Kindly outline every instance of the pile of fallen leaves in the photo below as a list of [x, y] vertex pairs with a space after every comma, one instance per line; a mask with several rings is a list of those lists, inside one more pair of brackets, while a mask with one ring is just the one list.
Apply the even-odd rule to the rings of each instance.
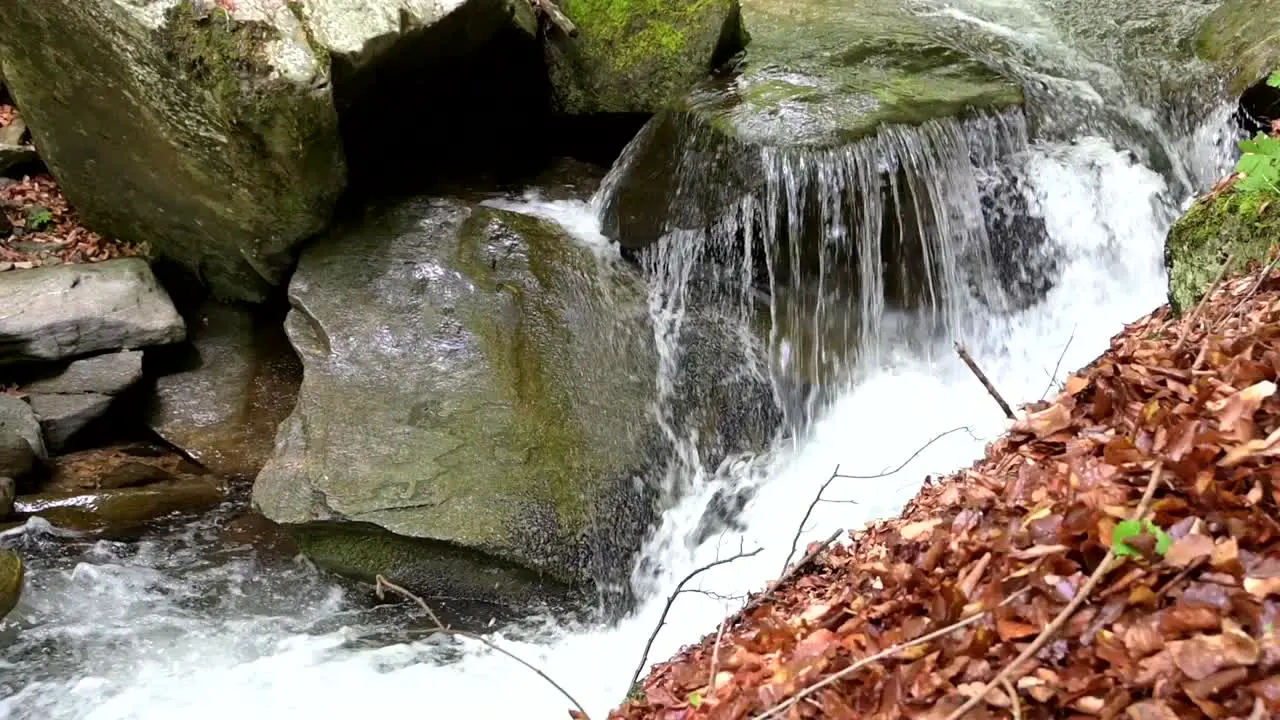
[[[618, 720], [718, 718], [947, 718], [972, 700], [965, 718], [1129, 718], [1139, 720], [1280, 718], [1280, 520], [1275, 487], [1280, 481], [1280, 398], [1280, 277], [1268, 277], [1270, 268], [1221, 282], [1196, 310], [1176, 320], [1165, 307], [1126, 328], [1095, 363], [1068, 379], [1058, 399], [1033, 406], [972, 468], [926, 487], [898, 519], [880, 522], [823, 552], [728, 623], [718, 641], [714, 633], [653, 670], [635, 698], [609, 716]], [[931, 639], [926, 637], [959, 622], [967, 624]]]
[[[4, 216], [0, 221], [0, 242], [0, 270], [31, 268], [48, 264], [93, 262], [137, 254], [138, 248], [102, 236], [85, 228], [67, 202], [53, 177], [45, 173], [18, 179], [0, 178], [0, 212]], [[0, 105], [0, 129], [9, 125], [19, 116], [12, 105]]]

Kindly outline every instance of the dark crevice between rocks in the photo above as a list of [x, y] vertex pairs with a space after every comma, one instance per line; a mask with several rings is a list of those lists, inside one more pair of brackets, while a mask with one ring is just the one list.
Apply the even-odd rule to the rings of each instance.
[[1272, 123], [1280, 118], [1280, 88], [1270, 86], [1265, 79], [1257, 82], [1245, 90], [1240, 97], [1233, 119], [1241, 130], [1250, 137], [1261, 132], [1271, 133]]
[[519, 27], [497, 3], [468, 2], [432, 26], [407, 32], [367, 63], [357, 67], [349, 57], [332, 56], [334, 91], [349, 168], [348, 194], [343, 215], [375, 199], [431, 192], [445, 193], [482, 188], [506, 189], [523, 185], [563, 156], [607, 168], [648, 117], [628, 114], [575, 117], [558, 116], [552, 112], [550, 86], [540, 40]]

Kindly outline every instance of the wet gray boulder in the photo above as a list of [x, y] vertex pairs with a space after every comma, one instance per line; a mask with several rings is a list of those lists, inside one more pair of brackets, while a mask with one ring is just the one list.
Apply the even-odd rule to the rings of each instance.
[[155, 350], [150, 359], [155, 372], [164, 373], [156, 377], [153, 400], [147, 412], [147, 424], [160, 436], [215, 473], [225, 477], [252, 479], [261, 469], [273, 452], [277, 427], [293, 408], [301, 378], [301, 368], [274, 314], [257, 319], [252, 308], [206, 302], [193, 319], [190, 343]]
[[23, 388], [33, 409], [40, 420], [47, 447], [54, 452], [62, 450], [76, 434], [100, 417], [109, 409], [114, 397], [128, 389], [142, 378], [142, 351], [123, 351], [103, 354], [74, 361], [55, 374], [24, 383]]
[[0, 316], [0, 367], [6, 364], [57, 361], [107, 350], [132, 349], [181, 341], [185, 336], [185, 324], [144, 259], [124, 258], [94, 264], [54, 266], [0, 273], [0, 306], [8, 310]]
[[1204, 19], [1195, 40], [1197, 55], [1227, 73], [1227, 87], [1232, 95], [1239, 95], [1250, 85], [1261, 80], [1280, 67], [1280, 5], [1272, 1], [1260, 2], [1256, 0], [1225, 0]]
[[14, 480], [26, 477], [36, 467], [37, 457], [29, 441], [11, 428], [6, 426], [0, 426], [0, 476]]
[[32, 452], [39, 458], [46, 458], [48, 455], [37, 416], [29, 404], [19, 397], [4, 393], [0, 393], [0, 429], [16, 435], [27, 443]]
[[324, 239], [304, 253], [290, 286], [291, 307], [285, 328], [306, 369], [295, 410], [280, 428], [275, 454], [254, 483], [253, 503], [267, 518], [291, 527], [305, 552], [323, 567], [368, 579], [381, 572], [427, 592], [509, 602], [561, 596], [585, 581], [591, 565], [612, 562], [637, 544], [649, 521], [629, 522], [628, 516], [644, 512], [632, 479], [646, 467], [652, 431], [646, 408], [653, 395], [655, 361], [642, 284], [625, 268], [601, 259], [547, 220], [445, 200], [413, 201]]
[[208, 0], [3, 0], [0, 4], [0, 62], [4, 64], [6, 84], [29, 123], [35, 146], [88, 226], [125, 241], [141, 243], [187, 267], [220, 295], [259, 301], [287, 276], [296, 244], [325, 227], [346, 177], [325, 52], [312, 46], [290, 3], [242, 0], [224, 5]]

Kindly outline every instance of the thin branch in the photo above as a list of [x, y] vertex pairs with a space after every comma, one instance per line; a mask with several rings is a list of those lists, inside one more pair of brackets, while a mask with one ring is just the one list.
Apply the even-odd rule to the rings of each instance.
[[1020, 701], [1016, 689], [1011, 681], [1006, 677], [1003, 682], [1003, 686], [1011, 701], [1011, 711], [1013, 716], [1013, 720], [1022, 720], [1022, 715]]
[[898, 654], [917, 645], [921, 645], [973, 624], [986, 617], [989, 613], [1014, 601], [1027, 593], [1030, 588], [1025, 588], [1014, 593], [993, 608], [981, 611], [967, 618], [910, 641], [899, 644], [857, 661], [848, 667], [823, 679], [766, 711], [753, 717], [752, 720], [764, 720], [780, 716], [789, 708], [822, 689], [837, 682], [869, 664]]
[[544, 16], [555, 26], [569, 37], [577, 37], [579, 28], [554, 4], [553, 0], [528, 0], [536, 14]]
[[[1093, 590], [1116, 563], [1115, 545], [1114, 542], [1105, 557], [1073, 599], [1035, 639], [1032, 643], [977, 693], [969, 698], [961, 707], [947, 716], [946, 720], [959, 720], [985, 698], [989, 691], [1011, 676], [1024, 662], [1033, 657], [1054, 637], [1089, 596]], [[1143, 519], [1150, 504], [1156, 488], [1160, 483], [1163, 467], [1161, 463], [1157, 462], [1133, 519], [1139, 521]]]
[[787, 569], [797, 551], [800, 538], [816, 506], [821, 502], [850, 502], [848, 501], [825, 501], [822, 496], [831, 484], [837, 479], [866, 480], [883, 478], [895, 474], [903, 469], [937, 441], [953, 433], [963, 430], [969, 432], [972, 437], [972, 431], [966, 426], [961, 426], [943, 432], [933, 437], [909, 456], [906, 460], [893, 469], [885, 469], [875, 475], [850, 475], [841, 473], [838, 464], [832, 474], [822, 485], [807, 509], [792, 540], [791, 549], [784, 563], [779, 582], [788, 574]]
[[1227, 316], [1228, 317], [1237, 313], [1252, 296], [1256, 294], [1261, 286], [1280, 262], [1280, 254], [1270, 262], [1261, 273], [1258, 278], [1247, 293], [1242, 297]]
[[1073, 329], [1056, 362], [1049, 379], [1049, 383], [1039, 399], [1044, 400], [1054, 385], [1063, 360], [1074, 339], [1075, 329], [1073, 325]]
[[1016, 419], [1014, 412], [976, 363], [965, 347], [958, 340], [955, 344], [955, 349], [961, 358], [1001, 408], [1008, 419]]
[[748, 553], [740, 552], [728, 558], [717, 560], [694, 570], [684, 577], [669, 596], [656, 626], [650, 635], [644, 649], [641, 659], [634, 672], [628, 687], [634, 687], [647, 663], [647, 659], [653, 643], [664, 625], [667, 616], [676, 598], [682, 593], [684, 585], [700, 574], [712, 568], [759, 554], [764, 548], [758, 548]]
[[1229, 254], [1215, 279], [1201, 300], [1187, 318], [1180, 333], [1179, 338], [1170, 356], [1175, 358], [1183, 348], [1199, 317], [1210, 298], [1224, 279], [1234, 261], [1234, 254]]
[[718, 673], [720, 647], [723, 637], [724, 630], [728, 620], [727, 614], [721, 621], [718, 628], [715, 642], [712, 649], [712, 660], [709, 673], [708, 686], [708, 692], [714, 692], [715, 688], [715, 679]]
[[385, 597], [385, 591], [389, 590], [416, 603], [428, 616], [434, 625], [433, 630], [449, 635], [474, 640], [519, 663], [535, 673], [559, 692], [578, 710], [584, 720], [589, 720], [586, 710], [567, 690], [543, 671], [521, 658], [484, 637], [470, 632], [454, 629], [442, 623], [434, 611], [422, 598], [403, 587], [389, 581], [380, 574], [375, 577], [375, 591], [380, 600]]

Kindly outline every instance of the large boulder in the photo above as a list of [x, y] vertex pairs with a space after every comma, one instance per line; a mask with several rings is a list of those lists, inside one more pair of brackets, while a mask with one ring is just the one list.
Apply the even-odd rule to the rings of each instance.
[[136, 258], [124, 258], [95, 264], [54, 266], [0, 273], [0, 306], [7, 309], [0, 317], [0, 367], [7, 364], [56, 361], [107, 350], [130, 349], [181, 341], [186, 335], [185, 323], [156, 279], [146, 261]]
[[1280, 211], [1273, 207], [1269, 198], [1261, 194], [1228, 190], [1217, 195], [1198, 199], [1171, 228], [1166, 243], [1165, 260], [1169, 281], [1169, 303], [1175, 313], [1187, 312], [1200, 301], [1220, 272], [1228, 257], [1234, 254], [1233, 267], [1237, 272], [1253, 262], [1268, 262], [1272, 248], [1280, 237]]
[[[254, 482], [253, 503], [267, 518], [290, 526], [305, 553], [322, 566], [365, 579], [381, 572], [426, 592], [509, 603], [556, 596], [607, 575], [624, 580], [625, 562], [648, 530], [653, 512], [641, 489], [647, 472], [663, 461], [660, 436], [649, 410], [656, 393], [657, 361], [644, 284], [627, 266], [598, 257], [554, 224], [528, 216], [446, 200], [412, 201], [333, 234], [305, 252], [291, 284], [287, 330], [306, 370], [296, 407], [279, 431], [276, 454]], [[729, 351], [721, 344], [699, 353], [708, 363], [695, 373], [697, 381], [724, 389], [724, 396], [675, 413], [682, 425], [746, 438], [750, 412], [736, 412], [734, 405], [762, 399], [728, 376]], [[692, 384], [682, 378], [672, 396], [681, 398]]]
[[1247, 88], [1280, 66], [1280, 3], [1273, 0], [1226, 0], [1206, 17], [1196, 38], [1196, 51], [1199, 56], [1226, 71], [1228, 91], [1233, 95], [1239, 95]]
[[189, 268], [221, 295], [257, 301], [286, 277], [296, 244], [325, 227], [344, 182], [344, 164], [324, 51], [313, 48], [291, 2], [186, 0], [0, 0], [0, 54], [7, 85], [30, 125], [38, 149], [89, 226], [126, 241], [141, 243]]
[[655, 112], [678, 100], [686, 91], [746, 45], [747, 40], [738, 0], [643, 0], [636, 2], [602, 2], [598, 0], [561, 0], [559, 6], [576, 27], [579, 33], [572, 37], [555, 30], [549, 32], [545, 50], [556, 110], [569, 114]]
[[652, 396], [654, 356], [638, 318], [618, 317], [618, 308], [643, 308], [641, 291], [545, 220], [441, 200], [408, 204], [348, 232], [338, 232], [305, 252], [291, 284], [287, 332], [306, 369], [296, 408], [280, 429], [276, 453], [254, 483], [253, 502], [270, 520], [298, 527], [302, 550], [323, 566], [365, 577], [393, 572], [420, 589], [510, 600], [526, 599], [577, 583], [591, 543], [613, 536], [611, 524], [625, 514], [632, 471], [645, 465], [646, 404]]
[[259, 472], [272, 453], [277, 426], [292, 410], [301, 378], [301, 368], [280, 327], [280, 315], [210, 302], [201, 306], [189, 325], [192, 329], [190, 343], [161, 348], [149, 356], [149, 367], [158, 374], [147, 423], [157, 434], [212, 471], [226, 477], [250, 479]]

